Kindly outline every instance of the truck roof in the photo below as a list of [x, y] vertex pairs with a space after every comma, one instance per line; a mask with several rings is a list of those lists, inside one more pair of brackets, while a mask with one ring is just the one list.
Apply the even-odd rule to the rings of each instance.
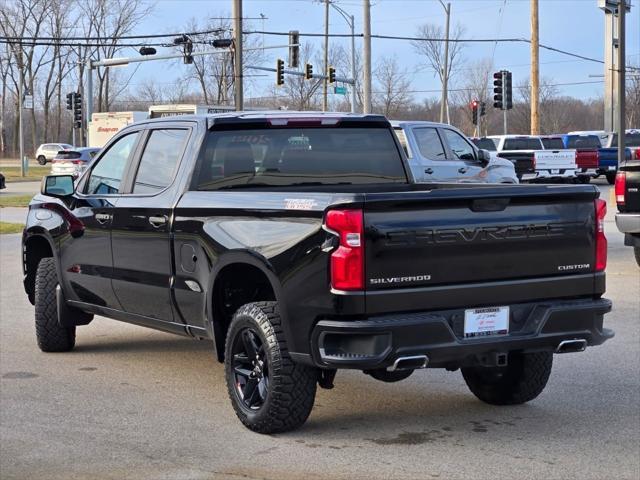
[[376, 123], [383, 122], [388, 123], [388, 120], [383, 115], [373, 114], [361, 114], [341, 112], [297, 111], [274, 110], [272, 111], [240, 111], [206, 114], [181, 115], [173, 117], [164, 117], [153, 119], [149, 119], [148, 122], [169, 122], [179, 120], [205, 120], [211, 125], [222, 123], [249, 122], [259, 122], [263, 121], [267, 122], [276, 119], [296, 119], [301, 120], [310, 119], [320, 119], [353, 120]]

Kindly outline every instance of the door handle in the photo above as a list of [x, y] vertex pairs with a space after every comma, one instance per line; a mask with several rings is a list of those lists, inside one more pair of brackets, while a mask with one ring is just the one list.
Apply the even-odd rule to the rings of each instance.
[[107, 223], [110, 219], [111, 221], [112, 215], [110, 214], [102, 213], [98, 213], [94, 215], [96, 220], [100, 225]]
[[462, 167], [458, 169], [458, 172], [462, 174], [463, 174], [467, 172], [467, 168], [463, 167]]
[[433, 173], [433, 169], [431, 168], [427, 168], [423, 171], [427, 174], [431, 174]]
[[164, 215], [160, 215], [158, 216], [150, 216], [148, 220], [149, 220], [149, 222], [153, 227], [158, 228], [166, 224], [168, 218]]

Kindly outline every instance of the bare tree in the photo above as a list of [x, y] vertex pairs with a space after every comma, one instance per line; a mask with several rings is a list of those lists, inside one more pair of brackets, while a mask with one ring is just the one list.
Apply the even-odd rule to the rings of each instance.
[[444, 41], [440, 40], [445, 36], [442, 26], [431, 24], [424, 24], [417, 29], [416, 36], [424, 40], [416, 40], [411, 42], [416, 52], [423, 57], [424, 64], [433, 69], [436, 76], [444, 83], [445, 74], [448, 81], [452, 78], [460, 61], [462, 60], [462, 53], [464, 48], [464, 44], [457, 41], [465, 34], [465, 29], [461, 25], [457, 24], [450, 33], [449, 52], [449, 57], [447, 67], [447, 72], [444, 72]]
[[374, 73], [376, 83], [374, 95], [374, 110], [379, 112], [388, 117], [394, 117], [400, 111], [407, 108], [411, 104], [412, 98], [409, 92], [411, 85], [407, 70], [399, 67], [397, 56], [382, 57], [379, 61]]
[[632, 71], [627, 75], [626, 96], [626, 124], [631, 128], [640, 128], [640, 68]]

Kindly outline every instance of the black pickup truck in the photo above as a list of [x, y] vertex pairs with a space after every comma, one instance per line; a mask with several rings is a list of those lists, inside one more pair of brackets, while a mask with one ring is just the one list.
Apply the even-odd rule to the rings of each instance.
[[442, 184], [414, 184], [402, 149], [388, 121], [382, 116], [325, 113], [260, 112], [166, 118], [130, 125], [113, 137], [75, 184], [71, 176], [45, 177], [41, 193], [32, 200], [23, 237], [24, 288], [35, 309], [36, 336], [41, 351], [68, 351], [74, 347], [76, 326], [90, 323], [94, 314], [190, 337], [213, 340], [219, 361], [224, 362], [228, 393], [238, 417], [249, 428], [262, 434], [290, 430], [303, 424], [312, 410], [317, 386], [331, 388], [338, 368], [358, 369], [383, 382], [399, 381], [424, 366], [460, 370], [471, 391], [481, 400], [497, 405], [525, 403], [542, 393], [551, 370], [553, 353], [577, 352], [611, 338], [614, 332], [603, 327], [603, 317], [612, 307], [604, 297], [607, 241], [602, 230], [605, 206], [594, 186]]
[[618, 212], [615, 217], [617, 226], [620, 231], [625, 234], [625, 245], [633, 247], [636, 261], [640, 267], [640, 159], [636, 160], [626, 160], [618, 169], [615, 181], [615, 193]]

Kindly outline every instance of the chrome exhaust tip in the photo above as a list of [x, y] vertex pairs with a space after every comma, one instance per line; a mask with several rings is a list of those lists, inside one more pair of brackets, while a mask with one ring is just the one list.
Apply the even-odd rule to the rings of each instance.
[[556, 353], [568, 353], [581, 352], [585, 350], [587, 346], [587, 341], [584, 339], [574, 339], [572, 340], [566, 340], [561, 342], [556, 349]]
[[400, 357], [395, 360], [392, 366], [387, 367], [387, 371], [391, 372], [399, 370], [418, 369], [425, 368], [428, 364], [429, 358], [425, 355], [419, 355], [413, 356]]

